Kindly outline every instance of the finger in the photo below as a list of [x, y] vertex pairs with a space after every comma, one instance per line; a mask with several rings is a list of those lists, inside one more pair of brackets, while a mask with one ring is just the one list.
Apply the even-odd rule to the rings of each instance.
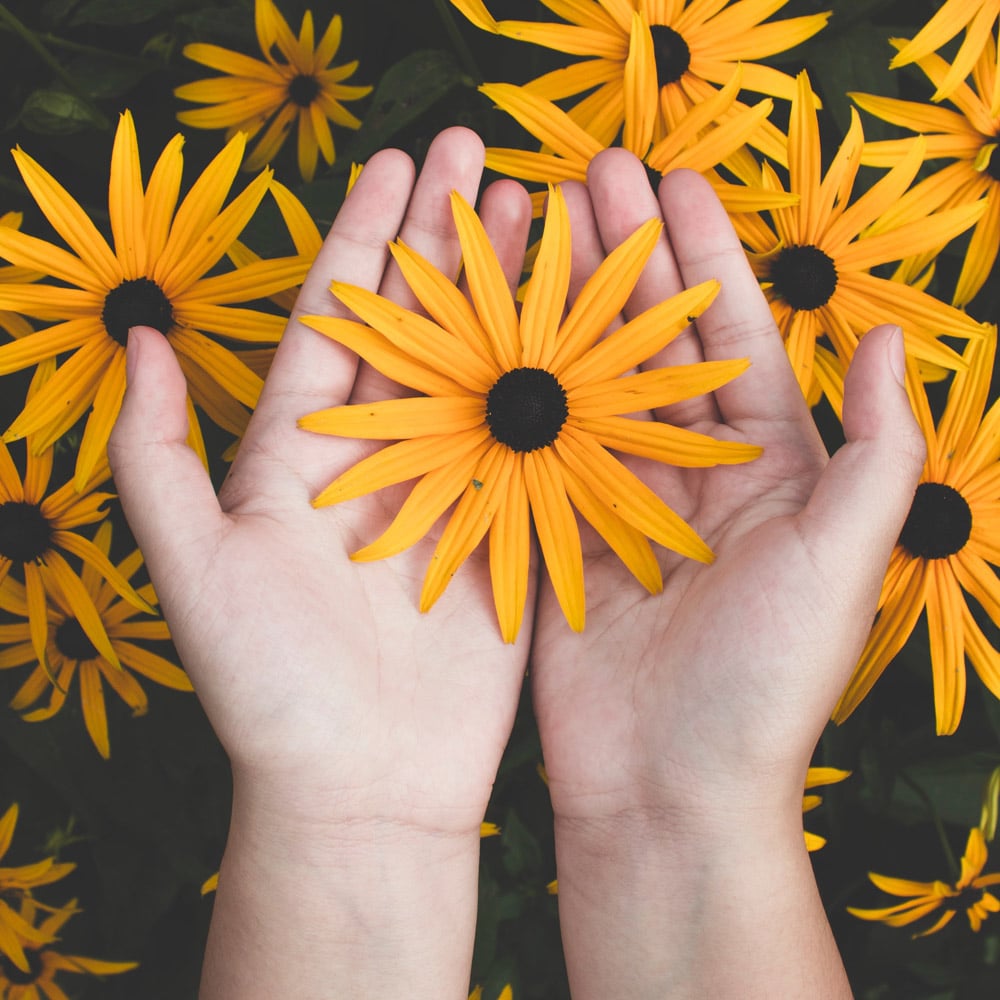
[[660, 186], [659, 196], [671, 244], [686, 287], [714, 277], [722, 283], [718, 297], [696, 323], [705, 358], [710, 360], [749, 357], [751, 369], [714, 393], [722, 418], [732, 425], [745, 418], [799, 423], [812, 436], [812, 420], [785, 353], [784, 345], [765, 298], [726, 213], [707, 181], [693, 171], [679, 170], [666, 174]]
[[524, 269], [524, 261], [532, 219], [531, 199], [525, 188], [515, 181], [501, 180], [490, 184], [484, 192], [480, 203], [479, 214], [485, 230], [503, 271], [512, 295], [516, 294]]
[[152, 582], [167, 614], [195, 588], [186, 573], [186, 567], [205, 564], [229, 523], [221, 510], [209, 476], [195, 452], [188, 446], [187, 383], [166, 338], [151, 328], [138, 327], [130, 332], [127, 350], [127, 391], [108, 445], [109, 458], [124, 513], [147, 564]]
[[926, 447], [903, 386], [903, 340], [898, 327], [882, 325], [861, 339], [846, 377], [843, 424], [847, 443], [837, 451], [820, 477], [809, 502], [799, 516], [802, 531], [817, 566], [826, 567], [839, 595], [857, 595], [858, 607], [837, 607], [837, 615], [859, 623], [856, 654], [860, 653], [867, 631], [866, 622], [872, 622], [887, 562], [910, 509], [925, 458]]

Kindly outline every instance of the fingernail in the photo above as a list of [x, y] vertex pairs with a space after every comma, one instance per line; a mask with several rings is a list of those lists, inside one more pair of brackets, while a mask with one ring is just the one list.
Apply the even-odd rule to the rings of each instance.
[[887, 344], [888, 358], [890, 367], [895, 378], [899, 385], [905, 386], [906, 375], [905, 346], [902, 331], [899, 326], [894, 326]]

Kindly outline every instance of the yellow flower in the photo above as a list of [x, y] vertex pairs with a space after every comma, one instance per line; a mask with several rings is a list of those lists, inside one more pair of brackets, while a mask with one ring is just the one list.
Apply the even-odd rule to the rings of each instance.
[[[952, 302], [961, 308], [969, 303], [988, 280], [1000, 246], [1000, 157], [997, 153], [1000, 130], [1000, 95], [996, 83], [1000, 69], [1000, 58], [995, 40], [990, 33], [973, 69], [972, 87], [962, 81], [948, 90], [950, 100], [957, 110], [857, 93], [850, 95], [861, 108], [888, 122], [910, 129], [923, 136], [866, 143], [862, 155], [862, 164], [890, 168], [908, 156], [917, 143], [925, 144], [924, 160], [948, 159], [954, 162], [932, 173], [908, 192], [881, 220], [880, 229], [924, 217], [928, 212], [985, 199], [985, 210], [972, 231]], [[926, 55], [916, 62], [934, 84], [943, 85], [951, 69], [938, 55]], [[909, 257], [898, 277], [911, 281], [933, 262], [940, 247]], [[892, 41], [900, 49], [902, 41]]]
[[[568, 23], [545, 23], [494, 19], [480, 0], [452, 0], [453, 5], [480, 29], [581, 57], [580, 61], [533, 80], [527, 86], [536, 96], [557, 101], [591, 92], [570, 107], [570, 117], [607, 147], [622, 132], [622, 144], [642, 158], [650, 146], [671, 133], [689, 109], [711, 98], [718, 87], [727, 84], [741, 62], [744, 88], [754, 92], [790, 100], [795, 88], [791, 77], [754, 61], [786, 50], [813, 36], [827, 23], [829, 12], [762, 24], [766, 18], [785, 5], [786, 0], [763, 4], [756, 0], [736, 0], [732, 3], [673, 0], [575, 0], [544, 3]], [[753, 145], [783, 163], [784, 151], [780, 132], [771, 125], [754, 135]]]
[[[58, 973], [63, 972], [101, 977], [130, 971], [139, 965], [135, 962], [111, 962], [74, 955], [63, 954], [45, 946], [33, 945], [26, 949], [28, 968], [22, 969], [0, 954], [0, 1000], [70, 1000], [55, 980]], [[64, 924], [78, 911], [75, 900], [53, 912], [43, 920], [37, 929], [49, 941], [55, 940]], [[27, 897], [22, 900], [20, 916], [29, 925], [33, 926], [38, 906]]]
[[709, 280], [644, 312], [607, 337], [602, 335], [626, 302], [663, 227], [652, 219], [607, 257], [583, 288], [564, 319], [571, 255], [568, 212], [560, 189], [552, 188], [541, 244], [520, 317], [488, 238], [472, 208], [456, 194], [451, 200], [472, 301], [468, 302], [451, 281], [402, 243], [392, 245], [393, 256], [429, 319], [364, 290], [334, 282], [332, 292], [364, 322], [318, 317], [305, 320], [315, 329], [350, 348], [391, 379], [426, 395], [328, 409], [303, 417], [299, 425], [314, 432], [395, 441], [342, 474], [314, 500], [316, 506], [344, 501], [399, 482], [420, 478], [384, 535], [352, 556], [359, 560], [384, 559], [416, 543], [457, 499], [457, 504], [438, 542], [420, 593], [420, 609], [430, 609], [462, 562], [488, 533], [493, 592], [503, 639], [512, 643], [519, 631], [528, 587], [531, 518], [558, 601], [571, 628], [581, 630], [585, 619], [581, 545], [573, 507], [590, 522], [649, 591], [659, 591], [663, 580], [646, 536], [686, 556], [708, 562], [713, 554], [699, 536], [607, 449], [683, 466], [746, 462], [761, 450], [738, 442], [720, 441], [663, 423], [622, 417], [715, 389], [743, 371], [748, 361], [730, 361], [625, 374], [664, 347], [711, 303], [719, 284]]
[[[0, 310], [0, 328], [9, 334], [13, 338], [17, 338], [31, 332], [32, 328], [23, 317], [14, 312], [7, 310]], [[41, 273], [30, 269], [9, 265], [0, 267], [0, 283], [22, 283], [35, 281], [42, 277]], [[18, 230], [23, 220], [22, 214], [18, 212], [8, 212], [0, 216], [0, 227], [6, 227]]]
[[[4, 434], [5, 442], [33, 434], [33, 449], [45, 450], [91, 408], [77, 458], [76, 483], [79, 489], [101, 461], [125, 390], [124, 346], [129, 328], [140, 323], [156, 327], [169, 338], [187, 377], [190, 396], [219, 426], [239, 434], [261, 390], [261, 379], [209, 333], [239, 342], [274, 344], [281, 338], [285, 318], [233, 305], [265, 297], [301, 282], [309, 263], [299, 256], [262, 261], [224, 273], [204, 276], [219, 263], [253, 215], [269, 187], [270, 173], [262, 172], [223, 209], [243, 154], [244, 137], [235, 137], [209, 165], [177, 206], [183, 164], [180, 134], [168, 142], [143, 189], [136, 134], [131, 114], [123, 113], [117, 130], [110, 166], [109, 205], [113, 250], [68, 191], [20, 149], [13, 153], [23, 178], [43, 213], [73, 251], [0, 226], [0, 256], [18, 265], [42, 270], [61, 284], [0, 284], [0, 306], [54, 324], [0, 347], [0, 376], [67, 353], [69, 357]], [[192, 444], [204, 459], [204, 444], [191, 406]]]
[[[804, 72], [799, 77], [789, 125], [789, 190], [800, 197], [797, 205], [770, 210], [771, 226], [755, 212], [733, 216], [734, 226], [751, 252], [751, 263], [765, 291], [803, 393], [811, 399], [816, 341], [826, 335], [841, 359], [850, 359], [858, 337], [878, 322], [896, 323], [903, 329], [909, 353], [923, 361], [952, 369], [961, 366], [958, 356], [938, 339], [942, 334], [966, 338], [982, 335], [983, 327], [968, 316], [917, 289], [870, 273], [871, 268], [941, 244], [975, 223], [984, 206], [968, 206], [928, 215], [874, 236], [865, 233], [898, 200], [911, 183], [921, 162], [921, 146], [852, 203], [851, 194], [860, 163], [863, 135], [857, 113], [852, 113], [852, 124], [826, 175], [822, 176], [820, 136], [808, 79]], [[764, 180], [778, 190], [783, 189], [773, 169], [764, 166]]]
[[[320, 153], [329, 166], [335, 161], [335, 146], [329, 123], [348, 129], [358, 129], [361, 123], [341, 102], [358, 100], [371, 92], [371, 86], [350, 86], [343, 82], [357, 70], [357, 60], [340, 66], [329, 66], [339, 50], [342, 32], [341, 15], [333, 16], [318, 44], [315, 44], [312, 11], [305, 11], [297, 39], [272, 0], [256, 0], [255, 11], [256, 33], [264, 61], [209, 44], [196, 43], [185, 46], [184, 53], [191, 60], [229, 75], [185, 84], [174, 91], [178, 98], [212, 106], [178, 113], [178, 118], [183, 124], [206, 129], [226, 128], [229, 139], [241, 130], [251, 139], [264, 129], [244, 168], [254, 171], [271, 162], [284, 143], [295, 122], [298, 129], [298, 167], [304, 180], [312, 181]], [[273, 51], [276, 47], [281, 58], [276, 58]]]
[[948, 73], [936, 82], [937, 89], [932, 100], [940, 101], [952, 96], [954, 92], [966, 79], [972, 70], [983, 47], [988, 42], [1000, 11], [1000, 0], [946, 0], [913, 39], [898, 47], [899, 51], [889, 65], [894, 69], [916, 62], [939, 49], [965, 28], [966, 34]]
[[856, 708], [909, 637], [921, 613], [926, 610], [938, 734], [953, 734], [961, 720], [966, 692], [966, 656], [988, 689], [1000, 699], [1000, 655], [983, 633], [962, 591], [967, 592], [994, 622], [1000, 623], [1000, 585], [994, 567], [1000, 566], [1000, 403], [993, 404], [985, 414], [996, 349], [996, 330], [991, 337], [969, 341], [963, 356], [968, 368], [955, 374], [941, 418], [936, 429], [924, 386], [911, 370], [910, 393], [917, 420], [926, 438], [928, 455], [913, 504], [889, 563], [880, 598], [878, 616], [854, 674], [833, 715], [840, 723]]
[[[22, 898], [33, 889], [59, 881], [76, 867], [74, 863], [57, 863], [53, 856], [34, 863], [18, 866], [0, 866], [0, 962], [10, 963], [21, 973], [29, 971], [29, 961], [23, 946], [49, 944], [55, 936], [38, 929], [10, 906], [10, 902]], [[6, 854], [11, 845], [19, 811], [17, 803], [10, 806], [0, 820], [0, 860]]]
[[[137, 643], [169, 640], [168, 626], [162, 619], [134, 621], [138, 609], [117, 597], [115, 590], [90, 566], [84, 565], [80, 578], [115, 655], [115, 663], [102, 654], [87, 635], [68, 600], [45, 566], [39, 567], [50, 599], [48, 609], [48, 639], [44, 661], [39, 663], [30, 640], [28, 622], [0, 626], [0, 668], [19, 667], [34, 661], [37, 666], [16, 693], [10, 705], [29, 723], [50, 719], [62, 708], [75, 677], [79, 678], [79, 691], [85, 725], [95, 747], [104, 758], [111, 756], [103, 687], [105, 683], [128, 705], [134, 715], [144, 715], [148, 709], [148, 698], [131, 671], [175, 690], [192, 691], [188, 676], [170, 661]], [[0, 608], [17, 617], [27, 617], [27, 603], [23, 586], [9, 578], [0, 585]], [[142, 565], [142, 555], [137, 549], [115, 566], [122, 579], [130, 579]], [[93, 543], [105, 557], [109, 555], [112, 535], [110, 522], [101, 524]], [[146, 585], [137, 592], [150, 603], [156, 600], [151, 586]], [[50, 695], [48, 706], [28, 711], [48, 691]]]
[[[511, 987], [508, 983], [503, 989], [499, 995], [497, 1000], [513, 1000], [513, 992]], [[476, 986], [469, 996], [469, 1000], [483, 1000], [483, 991], [481, 986]]]
[[848, 912], [862, 920], [879, 921], [894, 927], [907, 926], [936, 911], [943, 910], [939, 918], [931, 925], [912, 937], [923, 937], [934, 933], [946, 926], [960, 909], [966, 912], [971, 929], [977, 933], [990, 913], [1000, 912], [1000, 901], [988, 888], [1000, 884], [1000, 873], [983, 876], [981, 873], [988, 857], [984, 836], [981, 828], [975, 827], [970, 831], [961, 865], [961, 874], [954, 886], [941, 881], [923, 882], [895, 878], [869, 873], [870, 880], [881, 890], [896, 897], [911, 897], [904, 902], [878, 909], [863, 909], [848, 907]]
[[[851, 775], [850, 771], [826, 767], [809, 767], [805, 787], [807, 791], [815, 787], [841, 782]], [[824, 837], [805, 831], [804, 835], [807, 848], [810, 852], [818, 850], [826, 844]], [[809, 812], [822, 804], [822, 797], [818, 795], [804, 795], [802, 813]]]

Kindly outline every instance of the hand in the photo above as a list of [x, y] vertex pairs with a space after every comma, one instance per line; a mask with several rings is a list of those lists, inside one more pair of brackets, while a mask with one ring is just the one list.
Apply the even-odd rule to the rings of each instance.
[[[802, 963], [838, 965], [805, 857], [800, 820], [804, 777], [814, 745], [857, 659], [869, 629], [887, 560], [910, 505], [923, 461], [923, 444], [900, 381], [901, 337], [884, 327], [861, 339], [848, 380], [844, 410], [845, 446], [829, 461], [786, 358], [780, 335], [724, 212], [704, 180], [686, 171], [666, 176], [655, 198], [639, 163], [626, 152], [612, 149], [591, 164], [588, 187], [569, 190], [576, 255], [576, 288], [604, 254], [648, 218], [662, 213], [667, 232], [627, 306], [626, 317], [708, 277], [722, 281], [718, 300], [650, 366], [749, 356], [749, 371], [713, 394], [646, 416], [765, 447], [754, 463], [687, 470], [636, 462], [639, 474], [708, 541], [717, 558], [707, 566], [663, 552], [664, 593], [649, 596], [595, 536], [584, 535], [588, 623], [580, 637], [567, 632], [548, 586], [540, 595], [532, 662], [533, 695], [556, 818], [561, 914], [574, 997], [629, 996], [827, 996], [845, 988], [841, 972], [816, 977], [818, 993]], [[790, 965], [772, 947], [777, 939], [804, 956], [789, 979], [773, 979]], [[737, 963], [712, 962], [713, 948], [739, 948]]]
[[[128, 391], [109, 451], [123, 507], [142, 550], [182, 661], [233, 766], [234, 823], [220, 880], [203, 996], [319, 995], [308, 984], [330, 982], [329, 964], [311, 950], [318, 936], [344, 947], [348, 971], [339, 970], [340, 995], [466, 996], [474, 924], [479, 827], [515, 712], [526, 661], [529, 621], [517, 646], [503, 645], [497, 630], [485, 555], [471, 558], [431, 615], [420, 615], [415, 598], [434, 543], [433, 537], [391, 560], [355, 565], [347, 555], [379, 535], [401, 500], [391, 491], [317, 510], [309, 501], [340, 472], [368, 454], [370, 443], [314, 435], [295, 427], [298, 417], [326, 406], [382, 398], [401, 392], [347, 351], [297, 321], [300, 315], [346, 315], [327, 289], [333, 278], [379, 291], [411, 309], [417, 306], [386, 250], [397, 234], [446, 273], [457, 273], [461, 256], [448, 202], [453, 188], [475, 202], [483, 164], [483, 146], [471, 132], [453, 128], [433, 142], [417, 184], [407, 156], [386, 150], [368, 161], [306, 280], [244, 440], [218, 497], [196, 456], [188, 447], [183, 377], [165, 340], [150, 329], [133, 330], [128, 352]], [[519, 280], [531, 204], [522, 188], [505, 181], [485, 192], [480, 212], [512, 284]], [[373, 962], [375, 979], [365, 979], [365, 944], [392, 953]], [[392, 939], [395, 928], [419, 956], [420, 968], [406, 968], [406, 946]], [[344, 925], [337, 922], [336, 894], [343, 895]]]

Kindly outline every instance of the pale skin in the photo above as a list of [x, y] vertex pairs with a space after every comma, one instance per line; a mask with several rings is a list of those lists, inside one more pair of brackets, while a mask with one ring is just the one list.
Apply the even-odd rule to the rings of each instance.
[[[742, 251], [711, 191], [695, 174], [672, 174], [654, 196], [637, 161], [618, 149], [597, 157], [587, 186], [569, 185], [577, 289], [603, 254], [649, 217], [663, 213], [668, 228], [626, 310], [630, 314], [708, 276], [722, 280], [721, 295], [693, 329], [668, 349], [668, 362], [750, 356], [751, 370], [725, 389], [656, 417], [766, 446], [754, 464], [678, 474], [642, 465], [638, 470], [713, 545], [718, 559], [708, 568], [663, 553], [665, 592], [652, 597], [586, 532], [587, 629], [570, 632], [545, 581], [534, 587], [517, 644], [500, 642], [484, 558], [472, 556], [429, 614], [417, 610], [420, 586], [434, 538], [384, 562], [354, 564], [347, 555], [379, 534], [404, 494], [395, 490], [316, 511], [309, 499], [371, 446], [300, 431], [295, 420], [321, 407], [407, 394], [295, 319], [300, 314], [345, 314], [326, 290], [331, 278], [377, 289], [410, 308], [415, 305], [385, 249], [397, 234], [448, 273], [458, 273], [459, 252], [447, 198], [452, 188], [476, 198], [484, 153], [474, 134], [453, 128], [434, 141], [418, 180], [406, 155], [386, 150], [369, 160], [308, 277], [237, 459], [218, 497], [187, 444], [183, 378], [164, 339], [149, 329], [134, 330], [129, 347], [129, 388], [110, 448], [116, 483], [181, 656], [234, 770], [233, 814], [204, 965], [201, 1000], [399, 996], [451, 1000], [467, 996], [475, 918], [479, 830], [531, 654], [533, 695], [554, 802], [563, 943], [574, 997], [849, 997], [849, 988], [818, 897], [802, 838], [801, 795], [810, 754], [863, 643], [887, 557], [907, 512], [922, 463], [922, 443], [897, 377], [899, 336], [883, 327], [864, 337], [852, 366], [844, 412], [848, 444], [828, 461]], [[512, 286], [518, 278], [530, 220], [529, 198], [517, 184], [502, 181], [484, 191], [479, 210]]]

